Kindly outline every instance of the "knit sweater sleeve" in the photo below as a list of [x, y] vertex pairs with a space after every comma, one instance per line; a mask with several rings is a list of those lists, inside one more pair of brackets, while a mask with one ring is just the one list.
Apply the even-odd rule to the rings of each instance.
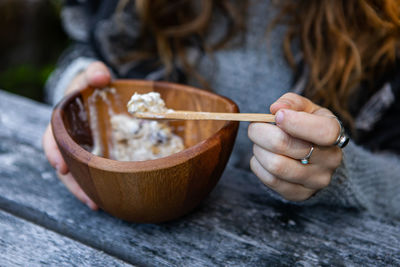
[[373, 153], [361, 147], [351, 142], [343, 151], [343, 160], [341, 166], [334, 172], [330, 185], [320, 191], [310, 199], [304, 202], [304, 204], [313, 204], [320, 203], [368, 210], [371, 214], [384, 215], [400, 218], [400, 159], [396, 154], [388, 153]]
[[50, 104], [54, 105], [62, 98], [67, 87], [72, 79], [79, 73], [84, 70], [87, 66], [98, 58], [89, 41], [89, 18], [84, 6], [75, 1], [67, 1], [61, 13], [61, 17], [64, 29], [68, 36], [72, 40], [72, 45], [66, 49], [57, 62], [56, 67], [47, 80], [45, 85], [46, 101]]
[[85, 69], [91, 63], [96, 60], [102, 61], [109, 67], [112, 77], [134, 78], [141, 79], [161, 79], [164, 73], [164, 69], [159, 67], [156, 59], [148, 60], [130, 60], [132, 53], [140, 43], [140, 21], [138, 15], [132, 12], [134, 1], [129, 1], [129, 4], [125, 6], [123, 10], [117, 12], [117, 7], [118, 1], [108, 1], [88, 0], [84, 1], [72, 0], [67, 0], [62, 10], [61, 17], [63, 25], [65, 31], [74, 44], [61, 56], [56, 69], [50, 77], [46, 85], [47, 101], [53, 104], [57, 103], [63, 95], [69, 83], [77, 74]]
[[88, 65], [97, 60], [96, 56], [92, 53], [86, 51], [88, 48], [83, 45], [75, 45], [66, 50], [63, 55], [58, 62], [56, 67], [51, 74], [46, 82], [45, 86], [46, 98], [46, 102], [52, 105], [54, 105], [58, 103], [64, 95], [64, 93], [68, 86], [75, 76], [87, 68]]
[[399, 76], [400, 68], [395, 67], [380, 90], [364, 105], [356, 120], [356, 125], [358, 129], [357, 142], [350, 142], [348, 146], [343, 149], [343, 160], [341, 165], [332, 176], [332, 180], [330, 185], [316, 194], [313, 198], [309, 199], [306, 203], [323, 203], [338, 204], [343, 206], [360, 208], [368, 210], [372, 214], [383, 215], [400, 218], [400, 127], [399, 123], [400, 109], [400, 80]]

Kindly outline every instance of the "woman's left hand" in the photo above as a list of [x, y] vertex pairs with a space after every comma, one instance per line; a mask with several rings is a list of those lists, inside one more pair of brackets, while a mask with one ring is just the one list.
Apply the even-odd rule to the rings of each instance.
[[[340, 133], [340, 126], [337, 120], [330, 111], [315, 104], [306, 98], [293, 93], [287, 93], [270, 106], [271, 113], [276, 115], [276, 125], [264, 123], [251, 123], [248, 129], [248, 136], [254, 142], [253, 151], [253, 156], [250, 162], [251, 169], [264, 184], [280, 194], [286, 199], [292, 201], [302, 201], [308, 199], [317, 191], [329, 185], [333, 173], [342, 161], [342, 151], [337, 146], [333, 146]], [[309, 154], [312, 146], [314, 147], [308, 164], [302, 164], [301, 160]]]

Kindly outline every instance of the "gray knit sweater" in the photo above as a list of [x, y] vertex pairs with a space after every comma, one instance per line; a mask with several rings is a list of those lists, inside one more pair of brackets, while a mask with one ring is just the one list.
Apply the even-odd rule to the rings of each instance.
[[[202, 76], [207, 79], [216, 93], [226, 96], [236, 102], [242, 112], [268, 113], [270, 104], [292, 88], [293, 73], [285, 61], [281, 47], [285, 26], [278, 26], [270, 34], [267, 42], [264, 34], [268, 24], [274, 15], [274, 11], [268, 1], [251, 0], [248, 12], [247, 30], [244, 41], [238, 45], [232, 45], [215, 53], [212, 59], [206, 56], [200, 57], [197, 69]], [[118, 27], [115, 22], [116, 15], [100, 5], [94, 14], [100, 17], [94, 26], [88, 18], [88, 1], [71, 1], [64, 9], [62, 14], [66, 32], [79, 43], [66, 52], [60, 61], [59, 67], [52, 75], [47, 84], [49, 100], [54, 103], [58, 101], [71, 78], [95, 59], [105, 61], [112, 69], [115, 77], [138, 77], [131, 69], [140, 68], [140, 64], [133, 62], [123, 65], [116, 63], [115, 54], [127, 53], [128, 47], [114, 40], [123, 37], [125, 43], [135, 41], [139, 21], [134, 14], [124, 13], [122, 19], [128, 27]], [[384, 152], [371, 152], [351, 141], [344, 151], [343, 162], [334, 174], [330, 185], [302, 204], [314, 204], [318, 203], [363, 209], [379, 216], [391, 216], [400, 218], [400, 158], [395, 154]], [[247, 123], [241, 123], [233, 153], [229, 163], [233, 168], [249, 169], [249, 161], [252, 155], [252, 144], [247, 136]], [[143, 74], [141, 78], [158, 79], [164, 70], [160, 69]], [[220, 31], [219, 25], [209, 37], [214, 38]], [[100, 45], [94, 50], [90, 43], [94, 40]], [[266, 193], [276, 196], [266, 188]], [[189, 84], [197, 85], [193, 80]], [[220, 25], [217, 18], [215, 24]]]

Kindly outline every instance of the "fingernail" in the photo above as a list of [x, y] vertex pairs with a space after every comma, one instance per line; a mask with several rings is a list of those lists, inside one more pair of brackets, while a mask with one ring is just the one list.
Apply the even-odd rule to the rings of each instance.
[[86, 201], [85, 204], [91, 209], [95, 208], [94, 207], [93, 204], [89, 201]]
[[97, 210], [97, 208], [96, 204], [89, 200], [86, 200], [85, 203], [91, 210]]
[[277, 124], [281, 124], [283, 122], [284, 116], [284, 112], [280, 110], [276, 113], [276, 115], [275, 120]]

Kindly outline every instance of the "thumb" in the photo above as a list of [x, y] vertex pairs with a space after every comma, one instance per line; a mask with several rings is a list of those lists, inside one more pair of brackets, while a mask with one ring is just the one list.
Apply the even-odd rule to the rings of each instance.
[[109, 84], [111, 80], [111, 75], [109, 70], [104, 63], [98, 61], [89, 65], [85, 73], [85, 78], [87, 85], [94, 87], [103, 87]]

